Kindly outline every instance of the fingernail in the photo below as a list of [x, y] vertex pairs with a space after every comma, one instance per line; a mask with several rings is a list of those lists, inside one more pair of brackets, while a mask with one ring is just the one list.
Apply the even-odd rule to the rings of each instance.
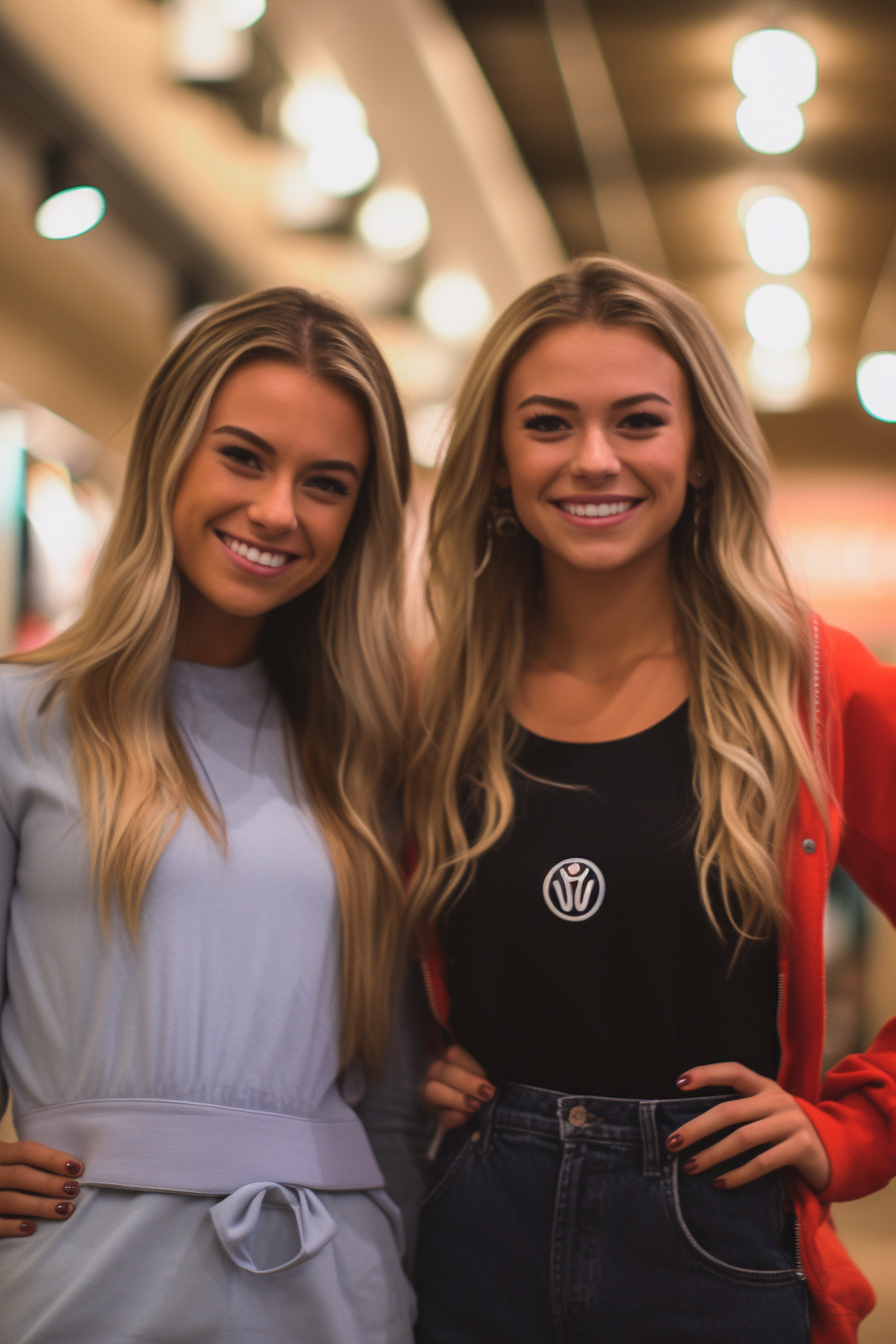
[[478, 1110], [480, 1106], [480, 1102], [476, 1098], [468, 1097], [465, 1100], [466, 1108], [472, 1111]]
[[698, 1168], [698, 1162], [694, 1159], [689, 1159], [683, 1166], [684, 1171], [690, 1174], [694, 1174]]
[[713, 1183], [714, 1189], [723, 1190], [727, 1188], [725, 1178], [720, 1176], [714, 1179]]
[[21, 1235], [32, 1235], [36, 1229], [36, 1225], [25, 1222], [21, 1222], [18, 1229]]
[[479, 1096], [484, 1100], [490, 1100], [494, 1094], [494, 1088], [488, 1084], [484, 1084], [479, 1087]]
[[681, 1136], [677, 1134], [673, 1134], [667, 1138], [666, 1145], [668, 1149], [673, 1150], [680, 1148], [682, 1145], [683, 1141]]
[[73, 1206], [68, 1203], [58, 1203], [55, 1207], [56, 1213], [61, 1216], [68, 1216], [72, 1211]]
[[69, 1182], [63, 1185], [63, 1193], [74, 1198], [79, 1192], [79, 1184], [76, 1182]]
[[687, 1087], [691, 1081], [689, 1074], [685, 1074], [676, 1079], [676, 1086], [680, 1088]]
[[65, 1169], [68, 1174], [74, 1176], [80, 1176], [84, 1166], [79, 1162], [75, 1161], [73, 1162], [67, 1162], [65, 1165]]

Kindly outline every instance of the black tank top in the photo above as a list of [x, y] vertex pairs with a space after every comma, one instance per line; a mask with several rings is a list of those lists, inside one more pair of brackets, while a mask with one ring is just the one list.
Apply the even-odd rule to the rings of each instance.
[[773, 938], [746, 944], [732, 962], [737, 937], [730, 931], [720, 940], [701, 904], [693, 852], [695, 805], [686, 703], [661, 722], [624, 740], [586, 744], [557, 742], [526, 733], [511, 772], [516, 801], [515, 819], [505, 837], [479, 860], [472, 882], [442, 920], [452, 1027], [458, 1042], [480, 1061], [493, 1081], [508, 1081], [570, 1093], [648, 1099], [676, 1096], [675, 1079], [691, 1066], [734, 1060], [773, 1078], [779, 1067], [776, 946]]

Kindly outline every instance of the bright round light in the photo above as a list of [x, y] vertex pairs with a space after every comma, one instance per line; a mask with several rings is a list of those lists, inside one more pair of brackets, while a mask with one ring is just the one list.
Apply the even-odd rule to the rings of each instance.
[[736, 110], [736, 124], [740, 136], [749, 147], [761, 153], [776, 154], [787, 152], [800, 143], [805, 133], [805, 122], [800, 108], [793, 103], [773, 102], [750, 97], [742, 101]]
[[285, 134], [299, 145], [309, 148], [324, 139], [342, 136], [351, 136], [365, 131], [367, 123], [364, 107], [354, 94], [342, 85], [332, 80], [319, 78], [308, 78], [300, 81], [285, 98], [280, 109], [281, 126]]
[[356, 227], [364, 240], [376, 253], [399, 261], [414, 255], [427, 241], [430, 230], [429, 216], [424, 202], [415, 192], [401, 188], [388, 188], [373, 193], [359, 210]]
[[250, 28], [261, 19], [266, 11], [266, 0], [221, 0], [222, 22], [232, 31], [239, 31]]
[[491, 298], [476, 276], [461, 272], [445, 272], [432, 277], [422, 288], [417, 298], [416, 307], [420, 319], [433, 334], [445, 340], [463, 342], [476, 335], [489, 320], [492, 310]]
[[100, 222], [106, 212], [106, 201], [101, 192], [92, 186], [79, 186], [60, 191], [45, 200], [35, 214], [34, 227], [42, 237], [55, 240], [71, 238], [87, 232]]
[[743, 221], [748, 251], [753, 261], [760, 269], [775, 275], [793, 274], [805, 266], [811, 254], [811, 243], [808, 217], [800, 205], [790, 198], [778, 195], [770, 195], [754, 202], [748, 209]]
[[817, 61], [814, 50], [806, 40], [794, 33], [783, 29], [765, 29], [748, 34], [736, 43], [733, 51], [731, 72], [735, 85], [747, 97], [796, 104], [803, 103], [812, 97], [817, 87]]
[[793, 350], [785, 351], [771, 350], [757, 344], [752, 349], [749, 359], [749, 370], [752, 376], [769, 387], [782, 390], [801, 389], [808, 380], [811, 369], [811, 357], [805, 346]]
[[896, 422], [896, 352], [876, 352], [863, 357], [857, 368], [856, 379], [858, 394], [863, 408], [874, 418], [891, 423]]
[[361, 130], [344, 134], [338, 134], [316, 141], [309, 151], [306, 161], [306, 172], [311, 182], [322, 191], [332, 196], [343, 197], [355, 195], [371, 183], [379, 170], [379, 152], [373, 139]]
[[329, 227], [341, 219], [346, 209], [345, 202], [321, 191], [308, 177], [304, 156], [299, 149], [287, 149], [283, 153], [278, 167], [271, 180], [269, 199], [272, 212], [277, 223], [291, 229], [316, 230]]
[[757, 344], [771, 351], [793, 351], [807, 343], [812, 327], [810, 310], [803, 296], [790, 286], [778, 284], [768, 284], [758, 288], [751, 293], [745, 303], [744, 317], [747, 330]]

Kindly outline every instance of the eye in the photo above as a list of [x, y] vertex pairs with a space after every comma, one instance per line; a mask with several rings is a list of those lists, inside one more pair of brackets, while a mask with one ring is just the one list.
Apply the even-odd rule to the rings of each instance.
[[344, 497], [350, 493], [350, 488], [344, 481], [337, 477], [326, 475], [319, 475], [309, 479], [305, 482], [305, 486], [321, 492]]
[[631, 413], [622, 420], [619, 427], [636, 431], [652, 429], [663, 426], [666, 422], [662, 417], [654, 413], [643, 411]]
[[567, 420], [561, 416], [554, 413], [542, 412], [527, 418], [524, 422], [524, 427], [537, 433], [552, 434], [570, 428]]
[[239, 467], [261, 469], [261, 463], [256, 452], [242, 445], [228, 445], [220, 449], [221, 455]]

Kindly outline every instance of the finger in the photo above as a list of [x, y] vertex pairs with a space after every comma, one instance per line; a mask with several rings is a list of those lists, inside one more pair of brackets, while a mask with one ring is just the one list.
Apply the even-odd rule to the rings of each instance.
[[0, 1218], [0, 1238], [26, 1237], [34, 1234], [37, 1229], [36, 1223], [28, 1220], [17, 1220]]
[[466, 1119], [480, 1108], [481, 1102], [476, 1098], [468, 1095], [436, 1079], [430, 1079], [425, 1082], [421, 1091], [421, 1099], [427, 1108], [434, 1111], [448, 1110], [462, 1112]]
[[774, 1113], [779, 1109], [792, 1104], [786, 1094], [763, 1092], [749, 1097], [739, 1098], [720, 1103], [681, 1126], [666, 1138], [666, 1147], [671, 1151], [681, 1151], [696, 1142], [721, 1129], [736, 1125], [741, 1125]]
[[794, 1165], [801, 1148], [797, 1137], [792, 1137], [757, 1155], [743, 1166], [718, 1176], [713, 1183], [716, 1189], [725, 1190], [740, 1187], [776, 1170]]
[[443, 1109], [438, 1111], [438, 1117], [439, 1123], [443, 1130], [450, 1130], [466, 1123], [470, 1118], [469, 1112], [458, 1110]]
[[77, 1178], [84, 1172], [83, 1164], [77, 1157], [32, 1141], [18, 1141], [9, 1143], [0, 1143], [0, 1167], [7, 1165], [25, 1165], [34, 1167], [62, 1177]]
[[0, 1191], [20, 1191], [54, 1198], [58, 1200], [75, 1198], [80, 1190], [80, 1183], [72, 1179], [52, 1175], [33, 1166], [0, 1166]]
[[456, 1064], [439, 1061], [430, 1068], [429, 1077], [454, 1088], [464, 1095], [478, 1097], [481, 1101], [490, 1100], [494, 1093], [494, 1087], [479, 1074], [475, 1074]]
[[483, 1078], [487, 1077], [486, 1071], [478, 1061], [464, 1049], [458, 1045], [450, 1045], [442, 1058], [449, 1063], [458, 1065], [469, 1072]]
[[771, 1116], [739, 1128], [717, 1143], [690, 1157], [682, 1163], [683, 1169], [690, 1174], [695, 1174], [732, 1159], [761, 1145], [775, 1144], [790, 1138], [796, 1132], [793, 1119], [787, 1116]]
[[711, 1086], [730, 1087], [745, 1095], [749, 1095], [777, 1088], [778, 1084], [773, 1080], [765, 1077], [736, 1062], [727, 1062], [691, 1068], [676, 1081], [676, 1086], [683, 1092], [692, 1091]]
[[13, 1218], [39, 1218], [57, 1221], [64, 1221], [75, 1211], [75, 1204], [70, 1200], [54, 1200], [15, 1191], [0, 1191], [0, 1217]]

